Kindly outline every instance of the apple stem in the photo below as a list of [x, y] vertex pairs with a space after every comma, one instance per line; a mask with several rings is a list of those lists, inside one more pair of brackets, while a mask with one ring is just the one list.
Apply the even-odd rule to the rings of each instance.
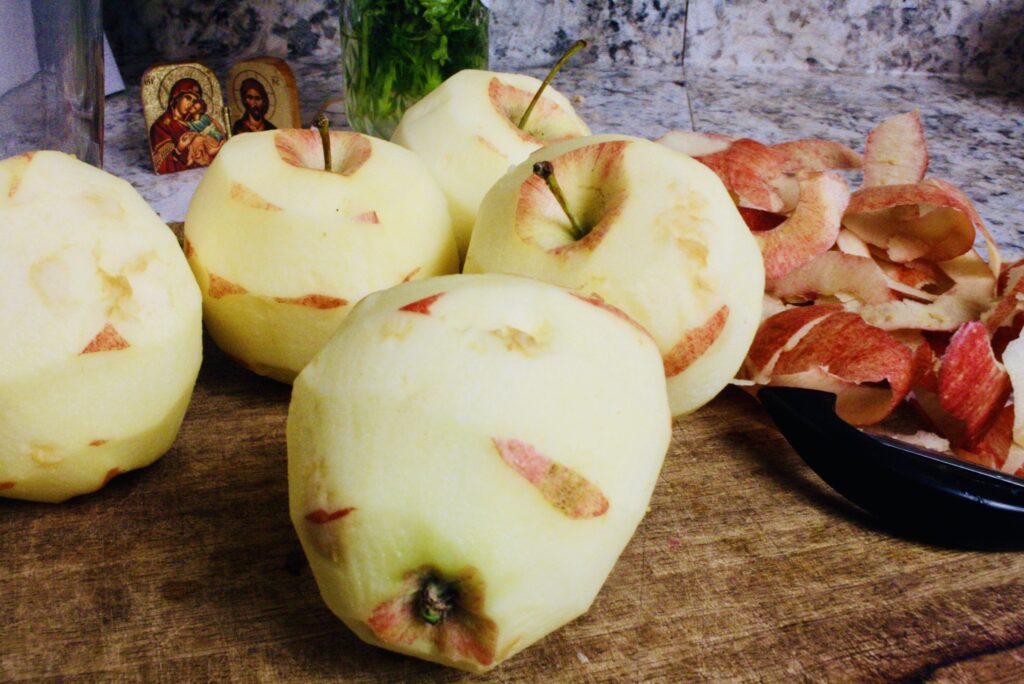
[[574, 240], [578, 240], [585, 236], [587, 232], [575, 219], [569, 209], [568, 204], [557, 180], [554, 171], [554, 167], [550, 161], [541, 161], [534, 164], [533, 169], [533, 174], [544, 180], [552, 194], [555, 198], [570, 222], [571, 230]]
[[526, 123], [536, 104], [539, 100], [543, 92], [564, 64], [575, 54], [589, 44], [586, 40], [577, 40], [562, 56], [551, 69], [532, 99], [517, 125], [520, 130], [525, 130]]
[[318, 129], [321, 139], [323, 149], [324, 163], [324, 167], [325, 171], [331, 171], [332, 167], [331, 150], [329, 124], [329, 118], [322, 112], [315, 117], [313, 122], [314, 126]]
[[426, 622], [433, 625], [441, 621], [454, 607], [455, 594], [453, 586], [449, 582], [445, 582], [435, 577], [431, 577], [425, 580], [418, 595], [417, 610], [420, 617]]

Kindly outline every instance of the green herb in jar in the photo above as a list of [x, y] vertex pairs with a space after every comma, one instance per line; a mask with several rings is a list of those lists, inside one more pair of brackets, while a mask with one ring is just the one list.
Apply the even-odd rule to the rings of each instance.
[[488, 11], [479, 0], [348, 0], [342, 15], [343, 65], [346, 107], [350, 125], [358, 131], [389, 138], [405, 109], [457, 71], [469, 68], [486, 68], [488, 56]]

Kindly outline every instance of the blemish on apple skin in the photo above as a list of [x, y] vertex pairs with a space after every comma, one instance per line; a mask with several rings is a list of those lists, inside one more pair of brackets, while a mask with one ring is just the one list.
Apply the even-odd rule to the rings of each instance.
[[91, 353], [122, 350], [128, 348], [130, 345], [118, 332], [111, 323], [107, 323], [104, 327], [86, 346], [80, 353], [82, 355]]
[[231, 199], [245, 206], [259, 210], [272, 211], [282, 211], [282, 208], [270, 202], [254, 191], [246, 186], [236, 181], [232, 183], [229, 193]]
[[241, 286], [217, 275], [213, 273], [209, 274], [208, 294], [211, 298], [218, 299], [230, 295], [237, 295], [246, 294], [249, 290]]
[[571, 518], [591, 518], [603, 515], [609, 510], [609, 502], [600, 489], [573, 470], [554, 461], [536, 450], [532, 445], [517, 439], [492, 438], [492, 442], [502, 459], [516, 472], [538, 489], [542, 496], [560, 512]]
[[57, 448], [51, 445], [41, 444], [34, 444], [30, 446], [29, 455], [31, 459], [39, 465], [45, 467], [53, 467], [64, 461], [64, 456], [58, 452]]
[[446, 293], [440, 292], [407, 304], [403, 306], [398, 310], [402, 311], [416, 313], [426, 315], [431, 315], [430, 307], [442, 296]]
[[94, 447], [98, 447], [105, 444], [110, 440], [104, 439], [95, 439], [89, 442], [89, 446]]
[[707, 351], [720, 335], [728, 319], [730, 308], [724, 304], [701, 325], [684, 331], [680, 339], [663, 357], [666, 378], [671, 378], [683, 372], [702, 355]]
[[183, 240], [183, 251], [186, 258], [190, 258], [195, 255], [194, 249], [190, 241], [186, 237]]
[[545, 344], [537, 336], [513, 326], [506, 325], [500, 328], [487, 331], [492, 335], [500, 340], [505, 347], [507, 351], [520, 353], [526, 356], [531, 356], [542, 348]]
[[420, 273], [421, 267], [416, 267], [402, 279], [402, 283], [410, 282], [416, 275], [419, 271]]
[[305, 519], [310, 522], [316, 524], [326, 524], [346, 517], [357, 509], [353, 507], [348, 507], [329, 512], [324, 509], [318, 509], [306, 514]]
[[124, 472], [119, 468], [115, 467], [110, 469], [106, 474], [104, 478], [101, 486], [105, 486], [113, 479]]
[[14, 488], [16, 486], [16, 482], [12, 481], [6, 481], [4, 482], [0, 482], [0, 491]]
[[303, 306], [323, 310], [343, 307], [347, 305], [348, 301], [342, 298], [332, 297], [327, 295], [315, 294], [309, 294], [299, 297], [275, 297], [275, 301], [279, 303]]

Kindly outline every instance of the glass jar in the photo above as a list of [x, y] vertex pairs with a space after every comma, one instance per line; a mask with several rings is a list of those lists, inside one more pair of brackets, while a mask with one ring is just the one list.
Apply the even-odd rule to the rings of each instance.
[[463, 69], [486, 69], [488, 62], [488, 32], [489, 12], [482, 0], [346, 0], [341, 15], [342, 64], [345, 87], [345, 103], [349, 125], [355, 130], [383, 138], [390, 138], [404, 111], [451, 75]]
[[0, 159], [23, 152], [44, 149], [64, 151], [96, 166], [102, 165], [103, 119], [103, 42], [101, 0], [3, 0], [0, 4]]

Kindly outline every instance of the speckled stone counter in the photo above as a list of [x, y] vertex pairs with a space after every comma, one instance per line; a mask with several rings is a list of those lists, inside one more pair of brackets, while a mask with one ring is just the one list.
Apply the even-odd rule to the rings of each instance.
[[769, 143], [803, 137], [818, 137], [836, 140], [862, 151], [867, 132], [885, 117], [918, 108], [921, 112], [930, 156], [929, 175], [946, 179], [963, 189], [974, 202], [1006, 256], [1024, 256], [1024, 206], [1018, 197], [1024, 185], [1024, 157], [1020, 143], [1024, 138], [1024, 91], [1003, 89], [936, 76], [829, 74], [797, 71], [785, 73], [749, 70], [704, 70], [688, 75], [687, 90], [695, 130], [745, 135]]
[[[1024, 93], [981, 86], [936, 76], [859, 75], [745, 70], [700, 70], [689, 74], [685, 87], [672, 70], [647, 67], [604, 69], [586, 65], [565, 70], [558, 78], [558, 89], [578, 99], [577, 109], [595, 132], [617, 132], [654, 138], [675, 127], [748, 136], [770, 143], [804, 136], [830, 138], [862, 150], [864, 137], [874, 124], [891, 115], [918, 107], [922, 113], [931, 155], [930, 173], [959, 185], [970, 195], [1008, 256], [1024, 256], [1024, 208], [1017, 195], [1024, 182], [1024, 163], [1018, 142], [1024, 138]], [[196, 170], [159, 177], [152, 174], [136, 87], [127, 93], [107, 99], [107, 169], [133, 183], [166, 221], [183, 220], [189, 199], [204, 170]], [[304, 122], [341, 92], [340, 76], [333, 63], [293, 62], [299, 83]], [[336, 126], [344, 127], [344, 104], [335, 102], [326, 108]], [[540, 77], [543, 70], [528, 71]]]

